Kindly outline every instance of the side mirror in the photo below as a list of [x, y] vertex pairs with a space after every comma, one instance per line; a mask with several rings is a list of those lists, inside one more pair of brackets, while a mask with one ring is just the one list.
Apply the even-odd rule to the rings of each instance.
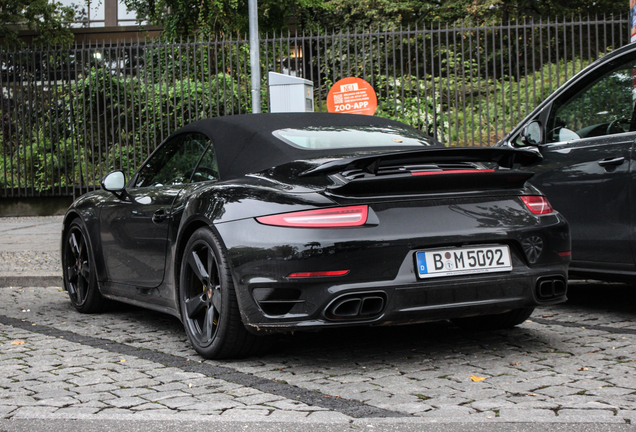
[[102, 188], [107, 191], [117, 194], [125, 191], [125, 174], [121, 171], [113, 171], [106, 175], [103, 179], [101, 183]]
[[533, 146], [538, 146], [542, 141], [542, 131], [541, 124], [537, 121], [533, 121], [524, 127], [520, 135], [520, 140], [524, 145]]

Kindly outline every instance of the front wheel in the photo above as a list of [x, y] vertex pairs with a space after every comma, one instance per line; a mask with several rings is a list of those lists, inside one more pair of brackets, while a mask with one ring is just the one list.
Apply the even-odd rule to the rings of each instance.
[[196, 351], [205, 358], [214, 359], [240, 357], [254, 353], [264, 338], [248, 333], [241, 320], [238, 304], [229, 268], [229, 264], [221, 244], [210, 229], [205, 227], [196, 230], [186, 245], [180, 269], [179, 295], [182, 321], [189, 339]]
[[519, 324], [523, 323], [526, 319], [530, 317], [534, 310], [534, 308], [519, 308], [500, 314], [495, 314], [453, 319], [451, 321], [461, 327], [466, 329], [483, 330], [490, 330], [511, 328]]
[[87, 232], [81, 219], [74, 219], [65, 233], [62, 256], [63, 278], [65, 288], [73, 305], [81, 313], [94, 313], [103, 310], [107, 301], [100, 293], [97, 284], [96, 270], [92, 251], [88, 239]]

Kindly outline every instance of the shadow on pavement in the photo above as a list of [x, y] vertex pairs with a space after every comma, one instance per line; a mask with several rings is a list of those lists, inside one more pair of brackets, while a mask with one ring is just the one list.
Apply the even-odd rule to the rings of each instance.
[[588, 309], [592, 312], [600, 312], [604, 311], [613, 312], [636, 313], [636, 285], [632, 284], [597, 282], [583, 283], [575, 281], [568, 286], [568, 302], [559, 306], [559, 308], [569, 309], [570, 308], [579, 308]]

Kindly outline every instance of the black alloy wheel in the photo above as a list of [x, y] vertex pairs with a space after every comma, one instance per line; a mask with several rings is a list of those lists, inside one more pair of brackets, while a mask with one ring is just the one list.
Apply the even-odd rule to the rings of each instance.
[[209, 228], [200, 228], [192, 235], [187, 244], [182, 258], [179, 289], [182, 321], [189, 339], [196, 351], [205, 358], [218, 358], [241, 357], [254, 353], [262, 338], [249, 333], [242, 322], [227, 259], [220, 242]]
[[101, 311], [106, 304], [106, 300], [101, 296], [97, 286], [97, 281], [94, 261], [91, 248], [87, 241], [87, 237], [83, 222], [79, 219], [75, 219], [70, 225], [65, 235], [62, 258], [64, 286], [67, 291], [72, 304], [77, 310], [83, 313], [92, 313]]

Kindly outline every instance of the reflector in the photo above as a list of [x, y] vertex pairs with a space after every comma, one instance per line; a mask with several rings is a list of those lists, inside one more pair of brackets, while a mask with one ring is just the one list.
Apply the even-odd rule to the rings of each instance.
[[317, 277], [341, 276], [349, 274], [349, 270], [340, 270], [336, 271], [327, 271], [307, 272], [303, 272], [293, 273], [287, 276], [289, 278], [294, 278]]

